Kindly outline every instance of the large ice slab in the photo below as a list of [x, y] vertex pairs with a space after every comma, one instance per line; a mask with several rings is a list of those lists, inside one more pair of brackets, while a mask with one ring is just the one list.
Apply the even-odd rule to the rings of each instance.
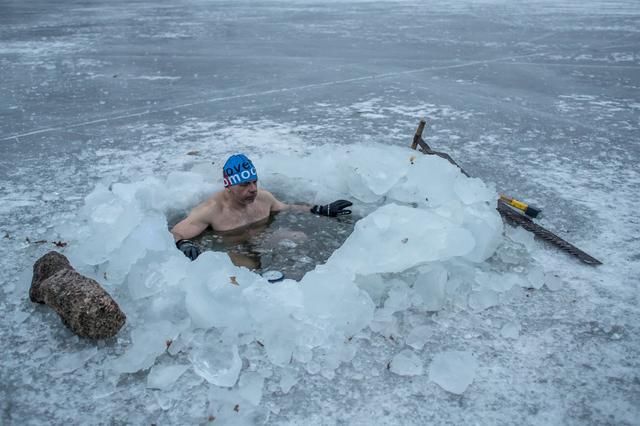
[[423, 263], [449, 259], [456, 256], [463, 256], [469, 254], [475, 246], [475, 240], [471, 232], [431, 211], [394, 204], [388, 204], [379, 208], [357, 223], [353, 233], [331, 257], [327, 263], [338, 265], [347, 270], [352, 270], [357, 273], [364, 274], [387, 272], [400, 272]]

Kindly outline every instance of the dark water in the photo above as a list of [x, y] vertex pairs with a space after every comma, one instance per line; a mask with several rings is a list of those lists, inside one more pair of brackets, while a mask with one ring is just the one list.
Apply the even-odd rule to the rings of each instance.
[[325, 263], [334, 251], [340, 247], [353, 230], [357, 217], [345, 216], [338, 218], [328, 218], [302, 212], [282, 212], [270, 217], [267, 222], [233, 231], [221, 233], [209, 229], [194, 240], [202, 249], [227, 252], [235, 265], [246, 267], [258, 273], [270, 270], [280, 271], [288, 278], [298, 280], [307, 272], [314, 269], [316, 265]]

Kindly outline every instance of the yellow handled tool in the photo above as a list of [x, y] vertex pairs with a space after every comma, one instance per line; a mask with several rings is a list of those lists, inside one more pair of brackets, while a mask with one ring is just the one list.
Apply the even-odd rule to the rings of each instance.
[[500, 195], [500, 199], [504, 201], [511, 206], [521, 211], [526, 215], [532, 218], [536, 218], [540, 215], [542, 210], [533, 206], [529, 205], [528, 204], [505, 195]]

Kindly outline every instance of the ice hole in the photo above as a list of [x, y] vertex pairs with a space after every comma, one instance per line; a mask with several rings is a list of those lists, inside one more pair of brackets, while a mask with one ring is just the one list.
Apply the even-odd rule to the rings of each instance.
[[[323, 217], [304, 212], [291, 212], [285, 211], [270, 216], [267, 221], [227, 232], [218, 232], [209, 228], [193, 239], [203, 251], [214, 251], [227, 253], [234, 265], [247, 268], [259, 274], [271, 270], [281, 271], [287, 279], [299, 280], [318, 265], [325, 263], [335, 250], [339, 248], [353, 231], [355, 223], [361, 218], [356, 215], [352, 215], [333, 218]], [[170, 228], [187, 214], [183, 212], [183, 216], [173, 216], [169, 222]], [[273, 194], [279, 199], [289, 203], [297, 203], [277, 193]]]

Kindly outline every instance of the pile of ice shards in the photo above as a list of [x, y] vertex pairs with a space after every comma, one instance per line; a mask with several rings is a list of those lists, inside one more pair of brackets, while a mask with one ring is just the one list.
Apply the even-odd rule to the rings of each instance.
[[[374, 145], [328, 146], [314, 148], [304, 155], [253, 155], [262, 186], [288, 194], [290, 200], [321, 203], [344, 197], [353, 201], [355, 212], [362, 217], [343, 245], [326, 262], [306, 274], [301, 281], [285, 280], [274, 285], [247, 269], [234, 266], [224, 252], [206, 252], [192, 263], [176, 248], [168, 230], [167, 216], [186, 211], [221, 186], [219, 171], [205, 167], [133, 183], [98, 187], [89, 195], [75, 222], [59, 226], [60, 237], [70, 243], [67, 253], [76, 268], [96, 278], [114, 295], [130, 320], [120, 335], [121, 354], [112, 356], [105, 368], [120, 374], [150, 369], [146, 383], [152, 388], [167, 389], [188, 370], [217, 387], [236, 389], [248, 402], [259, 404], [265, 380], [279, 378], [280, 390], [286, 393], [295, 385], [300, 369], [330, 377], [338, 366], [354, 358], [354, 350], [348, 339], [366, 329], [383, 334], [396, 319], [395, 313], [409, 310], [429, 312], [454, 307], [479, 311], [499, 302], [500, 295], [521, 281], [515, 274], [496, 272], [481, 266], [494, 255], [503, 238], [503, 224], [495, 208], [497, 193], [479, 179], [465, 177], [457, 168], [439, 157], [423, 155], [405, 148]], [[422, 366], [409, 349], [395, 357], [390, 369], [398, 374], [423, 374]], [[425, 338], [416, 330], [406, 339], [410, 346], [422, 348]], [[432, 366], [436, 383], [446, 367]], [[456, 355], [466, 364], [475, 362], [466, 353]], [[452, 383], [453, 391], [465, 390], [465, 383]], [[255, 360], [243, 368], [243, 358]]]

